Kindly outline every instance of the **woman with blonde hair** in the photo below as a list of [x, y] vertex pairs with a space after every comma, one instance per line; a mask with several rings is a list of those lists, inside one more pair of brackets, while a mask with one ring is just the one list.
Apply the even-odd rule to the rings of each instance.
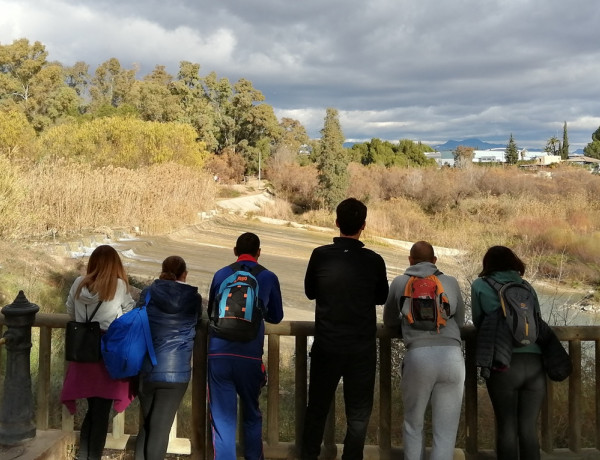
[[164, 460], [167, 450], [170, 430], [177, 411], [187, 389], [191, 376], [191, 361], [196, 327], [198, 318], [201, 314], [202, 300], [197, 288], [186, 283], [188, 271], [184, 259], [178, 256], [169, 256], [162, 262], [162, 271], [158, 279], [142, 291], [139, 303], [143, 303], [147, 292], [151, 294], [147, 307], [151, 334], [157, 362], [154, 367], [147, 358], [140, 375], [139, 397], [142, 413], [136, 444], [136, 460]]
[[[121, 413], [135, 397], [129, 379], [115, 380], [110, 377], [102, 360], [95, 362], [69, 362], [61, 395], [61, 401], [73, 415], [76, 409], [76, 399], [87, 399], [88, 407], [80, 429], [78, 460], [101, 460], [107, 434], [111, 407]], [[71, 319], [84, 323], [97, 307], [93, 320], [99, 322], [101, 331], [106, 331], [113, 320], [132, 308], [135, 303], [129, 292], [127, 276], [118, 253], [114, 248], [108, 245], [100, 245], [93, 251], [88, 262], [86, 274], [77, 278], [71, 287], [66, 303], [67, 312]]]

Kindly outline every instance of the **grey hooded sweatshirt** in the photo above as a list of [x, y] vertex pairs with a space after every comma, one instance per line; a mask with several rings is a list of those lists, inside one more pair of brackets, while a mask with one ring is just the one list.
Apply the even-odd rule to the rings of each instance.
[[[437, 266], [429, 262], [421, 262], [407, 268], [404, 274], [397, 277], [391, 283], [388, 297], [384, 306], [383, 317], [384, 324], [389, 327], [401, 326], [403, 340], [407, 349], [414, 347], [443, 346], [461, 346], [460, 328], [464, 325], [465, 309], [461, 292], [457, 281], [454, 277], [438, 273]], [[407, 282], [411, 276], [426, 277], [435, 273], [442, 285], [450, 303], [451, 318], [447, 320], [446, 326], [440, 328], [440, 332], [418, 330], [409, 325], [401, 313], [405, 300], [404, 293]]]
[[[107, 330], [112, 321], [135, 306], [135, 302], [129, 293], [124, 280], [118, 279], [116, 290], [113, 299], [103, 301], [93, 318], [93, 321], [99, 321], [101, 330]], [[84, 277], [81, 276], [76, 279], [71, 288], [66, 302], [67, 312], [71, 319], [81, 322], [86, 321], [86, 311], [88, 320], [100, 300], [97, 293], [91, 293], [85, 286], [81, 291], [79, 297], [75, 296], [78, 287]]]

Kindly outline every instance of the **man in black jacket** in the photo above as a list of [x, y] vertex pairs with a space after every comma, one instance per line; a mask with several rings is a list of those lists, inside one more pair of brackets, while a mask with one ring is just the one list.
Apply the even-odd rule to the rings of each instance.
[[384, 260], [380, 255], [365, 247], [359, 238], [365, 227], [367, 207], [357, 199], [350, 198], [341, 202], [336, 209], [336, 224], [340, 231], [340, 236], [335, 238], [332, 244], [319, 247], [314, 250], [309, 261], [305, 277], [305, 292], [308, 299], [316, 299], [314, 341], [311, 351], [310, 379], [308, 405], [305, 418], [301, 456], [302, 460], [316, 460], [319, 455], [327, 415], [339, 381], [343, 377], [347, 429], [344, 443], [343, 460], [362, 459], [367, 428], [372, 408], [376, 366], [376, 305], [385, 304], [389, 288]]

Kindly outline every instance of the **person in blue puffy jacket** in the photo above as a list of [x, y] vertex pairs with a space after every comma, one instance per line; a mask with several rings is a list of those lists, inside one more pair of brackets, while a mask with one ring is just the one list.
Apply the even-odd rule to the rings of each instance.
[[184, 259], [178, 256], [169, 256], [163, 261], [161, 276], [141, 292], [139, 305], [144, 302], [146, 290], [150, 290], [150, 298], [147, 309], [153, 344], [156, 355], [157, 364], [153, 366], [147, 357], [140, 375], [139, 398], [142, 411], [142, 417], [136, 443], [135, 460], [163, 460], [166, 454], [170, 430], [177, 411], [187, 389], [191, 376], [191, 362], [197, 321], [201, 314], [202, 300], [197, 287], [186, 284], [187, 268]]

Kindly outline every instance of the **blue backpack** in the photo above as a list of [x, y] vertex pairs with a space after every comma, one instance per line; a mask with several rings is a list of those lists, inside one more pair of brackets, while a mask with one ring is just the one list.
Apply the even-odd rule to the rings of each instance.
[[152, 341], [146, 308], [150, 299], [150, 292], [149, 288], [146, 292], [145, 302], [143, 306], [135, 308], [119, 317], [112, 322], [101, 340], [101, 350], [104, 362], [110, 376], [114, 379], [120, 379], [134, 376], [139, 374], [146, 356], [148, 354], [153, 365], [157, 365], [156, 357]]
[[258, 264], [251, 268], [238, 262], [231, 265], [233, 273], [221, 282], [212, 307], [211, 328], [213, 335], [228, 340], [245, 342], [256, 338], [263, 319], [263, 307], [258, 295], [259, 288], [256, 276], [266, 268]]

